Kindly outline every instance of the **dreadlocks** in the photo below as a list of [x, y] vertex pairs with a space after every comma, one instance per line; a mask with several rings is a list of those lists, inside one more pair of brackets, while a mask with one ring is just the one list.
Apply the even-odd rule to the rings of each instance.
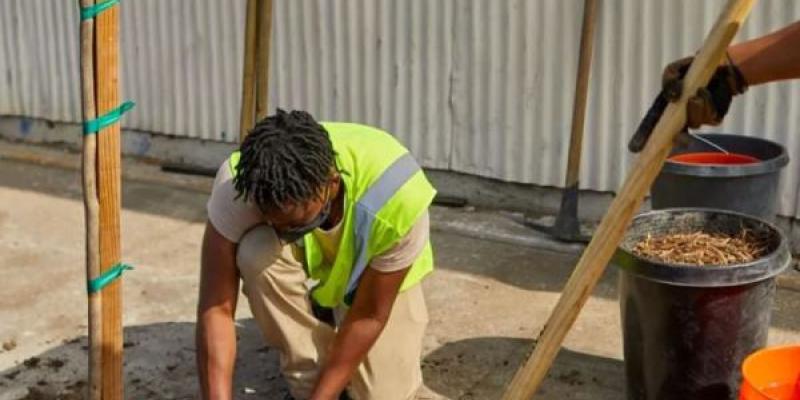
[[279, 108], [275, 114], [258, 122], [243, 142], [240, 149], [241, 154], [234, 183], [238, 196], [255, 203], [263, 210], [283, 210], [287, 203], [299, 203], [307, 201], [318, 195], [322, 187], [328, 182], [334, 163], [335, 153], [326, 130], [305, 111], [292, 111], [288, 113]]

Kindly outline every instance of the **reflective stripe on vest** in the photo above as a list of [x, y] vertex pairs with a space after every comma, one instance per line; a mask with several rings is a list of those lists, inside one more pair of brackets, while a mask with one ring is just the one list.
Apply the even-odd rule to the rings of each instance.
[[393, 162], [367, 190], [354, 207], [355, 261], [350, 276], [345, 294], [349, 294], [355, 290], [359, 280], [369, 262], [367, 254], [368, 245], [375, 215], [407, 181], [419, 171], [420, 167], [409, 152]]

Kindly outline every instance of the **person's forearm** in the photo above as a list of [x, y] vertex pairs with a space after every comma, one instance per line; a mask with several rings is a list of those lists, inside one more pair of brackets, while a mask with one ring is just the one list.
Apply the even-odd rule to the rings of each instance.
[[214, 400], [230, 399], [232, 394], [232, 379], [236, 350], [236, 340], [235, 327], [231, 317], [223, 313], [212, 311], [207, 311], [198, 316], [198, 322], [196, 330], [197, 363], [203, 399]]
[[734, 63], [741, 71], [749, 85], [755, 85], [780, 80], [800, 78], [800, 33], [800, 21], [767, 35], [729, 47], [729, 53]]
[[311, 397], [312, 400], [322, 400], [337, 399], [339, 395], [346, 387], [355, 371], [379, 336], [386, 324], [386, 320], [379, 318], [361, 317], [353, 315], [348, 315], [337, 334], [315, 389]]
[[201, 256], [201, 269], [197, 313], [196, 348], [198, 375], [203, 399], [230, 399], [232, 395], [232, 379], [236, 350], [236, 337], [234, 321], [239, 287], [239, 275], [235, 264], [236, 256], [236, 244], [226, 239], [208, 221], [203, 241]]

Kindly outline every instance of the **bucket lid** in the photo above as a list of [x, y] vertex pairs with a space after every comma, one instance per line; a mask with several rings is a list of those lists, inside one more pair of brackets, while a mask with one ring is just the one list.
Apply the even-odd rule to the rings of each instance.
[[[698, 208], [674, 208], [647, 212], [635, 217], [613, 259], [613, 263], [622, 269], [646, 279], [676, 286], [707, 287], [736, 286], [760, 281], [774, 277], [788, 267], [792, 260], [786, 239], [781, 231], [771, 224], [752, 216], [729, 211]], [[695, 266], [669, 263], [636, 255], [631, 251], [637, 243], [648, 234], [660, 234], [690, 232], [701, 230], [723, 231], [733, 234], [739, 233], [743, 227], [769, 237], [770, 245], [768, 254], [752, 262], [721, 266]]]

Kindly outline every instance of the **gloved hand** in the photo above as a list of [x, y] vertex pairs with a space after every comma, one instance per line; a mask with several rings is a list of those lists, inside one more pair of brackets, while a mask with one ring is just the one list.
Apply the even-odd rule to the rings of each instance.
[[[726, 64], [719, 66], [706, 86], [698, 89], [696, 93], [687, 103], [687, 128], [698, 128], [702, 125], [717, 125], [722, 122], [729, 109], [733, 96], [744, 93], [748, 85], [740, 70], [729, 60]], [[662, 76], [662, 89], [629, 143], [629, 151], [638, 152], [643, 148], [651, 133], [670, 101], [676, 101], [681, 97], [684, 78], [694, 57], [688, 57], [670, 63], [665, 69]]]
[[[742, 73], [730, 60], [724, 65], [718, 67], [706, 87], [699, 89], [694, 97], [690, 98], [687, 104], [687, 124], [689, 128], [696, 129], [705, 124], [718, 125], [727, 113], [731, 103], [733, 96], [744, 93], [748, 86]], [[668, 65], [663, 72], [662, 81], [662, 92], [669, 101], [675, 101], [679, 99], [682, 93], [683, 80], [694, 58], [688, 57], [676, 61]]]

